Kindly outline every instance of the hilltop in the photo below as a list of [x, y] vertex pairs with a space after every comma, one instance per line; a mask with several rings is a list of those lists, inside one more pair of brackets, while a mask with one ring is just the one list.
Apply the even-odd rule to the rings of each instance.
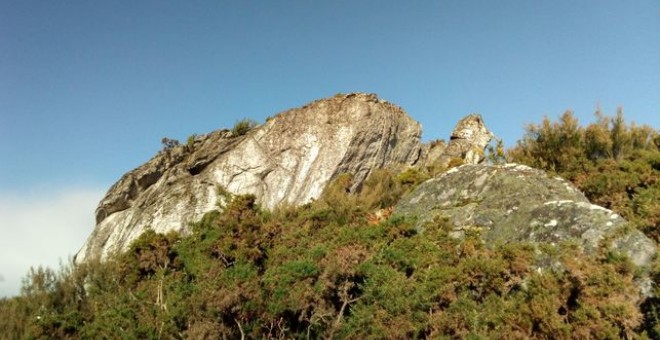
[[660, 262], [657, 255], [660, 212], [660, 136], [654, 128], [626, 124], [620, 111], [616, 117], [597, 116], [598, 122], [583, 127], [567, 112], [556, 123], [546, 119], [539, 125], [531, 125], [517, 146], [508, 151], [494, 138], [482, 116], [472, 113], [457, 123], [448, 141], [420, 142], [421, 127], [399, 107], [370, 94], [346, 94], [324, 99], [276, 115], [261, 125], [246, 120], [207, 135], [193, 136], [184, 144], [164, 139], [164, 149], [143, 165], [124, 175], [108, 192], [97, 208], [97, 227], [73, 264], [58, 271], [41, 268], [29, 272], [20, 297], [0, 301], [1, 325], [8, 337], [107, 338], [420, 338], [607, 338], [658, 337]]

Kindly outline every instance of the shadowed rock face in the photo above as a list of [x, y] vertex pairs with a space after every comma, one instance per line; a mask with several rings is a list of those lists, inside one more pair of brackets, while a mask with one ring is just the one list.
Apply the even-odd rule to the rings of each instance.
[[327, 183], [341, 173], [354, 173], [354, 189], [358, 188], [369, 174], [377, 168], [400, 165], [411, 165], [417, 162], [421, 153], [421, 127], [399, 107], [379, 99], [376, 95], [359, 93], [338, 96], [313, 102], [302, 107], [284, 112], [242, 136], [233, 136], [229, 130], [217, 131], [195, 138], [194, 142], [164, 150], [146, 163], [125, 175], [110, 189], [97, 208], [96, 215], [97, 226], [76, 257], [76, 263], [94, 256], [105, 257], [109, 252], [126, 250], [128, 245], [148, 228], [163, 233], [173, 230], [186, 233], [190, 222], [198, 220], [207, 212], [217, 208], [222, 199], [217, 190], [221, 187], [234, 194], [255, 194], [260, 204], [268, 209], [283, 203], [298, 205], [306, 203], [319, 196]]
[[454, 227], [453, 235], [460, 238], [467, 229], [478, 229], [485, 242], [494, 244], [518, 241], [553, 243], [564, 241], [577, 241], [587, 254], [593, 252], [604, 239], [616, 249], [628, 254], [636, 265], [648, 265], [656, 251], [656, 244], [636, 229], [626, 228], [626, 221], [612, 211], [589, 203], [585, 196], [568, 182], [558, 177], [548, 177], [543, 171], [516, 164], [508, 164], [503, 166], [479, 165], [465, 165], [451, 170], [422, 184], [415, 190], [401, 200], [395, 209], [395, 213], [417, 217], [420, 228], [437, 216], [449, 218]]

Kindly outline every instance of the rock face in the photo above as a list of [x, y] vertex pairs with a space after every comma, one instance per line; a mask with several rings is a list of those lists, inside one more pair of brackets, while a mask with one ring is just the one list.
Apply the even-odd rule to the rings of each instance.
[[218, 194], [219, 187], [236, 194], [255, 194], [260, 204], [268, 209], [283, 203], [299, 205], [318, 197], [328, 182], [341, 173], [353, 173], [355, 190], [374, 169], [398, 165], [412, 165], [418, 161], [422, 150], [420, 125], [405, 114], [402, 109], [371, 94], [349, 94], [316, 101], [302, 107], [284, 112], [240, 136], [228, 130], [217, 131], [190, 140], [188, 144], [173, 146], [162, 151], [146, 163], [123, 176], [108, 192], [96, 210], [96, 228], [76, 257], [76, 263], [97, 256], [105, 257], [109, 252], [126, 250], [128, 245], [148, 228], [163, 233], [173, 230], [185, 232], [190, 222], [198, 220], [207, 212], [217, 208], [222, 196]]
[[513, 163], [501, 166], [481, 165], [462, 165], [426, 182], [401, 200], [395, 209], [395, 213], [410, 216], [416, 216], [420, 227], [437, 216], [447, 217], [454, 227], [453, 235], [459, 237], [468, 229], [478, 229], [486, 243], [504, 243], [514, 241], [544, 242], [549, 243], [571, 240], [581, 243], [586, 253], [593, 252], [602, 240], [607, 240], [614, 248], [627, 253], [636, 265], [645, 265], [650, 262], [656, 250], [655, 243], [636, 229], [625, 229], [626, 221], [618, 215], [607, 209], [589, 203], [585, 196], [568, 182], [558, 177], [550, 178], [542, 171]]
[[448, 145], [442, 152], [439, 158], [439, 162], [442, 167], [447, 167], [452, 159], [461, 159], [464, 164], [477, 164], [484, 160], [484, 151], [489, 142], [493, 138], [493, 134], [486, 128], [482, 117], [478, 114], [470, 114], [459, 121], [452, 132]]

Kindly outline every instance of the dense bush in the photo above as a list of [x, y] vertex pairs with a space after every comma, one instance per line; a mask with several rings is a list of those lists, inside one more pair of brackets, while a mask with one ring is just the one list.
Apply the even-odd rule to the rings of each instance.
[[[193, 226], [192, 235], [144, 233], [125, 254], [102, 263], [90, 263], [57, 273], [42, 268], [28, 274], [21, 296], [0, 302], [1, 327], [9, 337], [134, 338], [426, 338], [431, 337], [476, 338], [609, 338], [632, 337], [645, 331], [634, 282], [635, 271], [625, 257], [608, 255], [589, 259], [571, 244], [542, 247], [519, 243], [486, 248], [477, 234], [469, 234], [462, 241], [449, 237], [447, 221], [437, 220], [427, 225], [423, 235], [407, 220], [394, 216], [378, 224], [368, 224], [368, 210], [347, 201], [363, 199], [339, 190], [325, 195], [323, 199], [299, 208], [284, 208], [271, 213], [260, 210], [253, 196], [235, 196], [221, 213], [213, 211]], [[542, 263], [561, 263], [561, 269], [550, 269]], [[339, 187], [348, 185], [345, 178], [334, 184]], [[369, 197], [370, 202], [387, 201], [387, 194], [380, 201]]]

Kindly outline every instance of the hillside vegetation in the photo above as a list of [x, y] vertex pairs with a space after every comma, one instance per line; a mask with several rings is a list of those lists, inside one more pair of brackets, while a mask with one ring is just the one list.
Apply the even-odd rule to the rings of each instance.
[[[25, 279], [20, 296], [0, 301], [0, 338], [151, 338], [480, 338], [660, 338], [660, 309], [657, 297], [640, 301], [636, 280], [645, 275], [652, 277], [655, 296], [660, 296], [660, 263], [656, 260], [653, 268], [636, 268], [625, 256], [603, 247], [596, 256], [585, 257], [575, 244], [539, 245], [518, 242], [490, 247], [474, 232], [461, 239], [450, 238], [448, 222], [439, 218], [429, 223], [421, 235], [412, 221], [390, 214], [390, 206], [427, 176], [429, 169], [412, 169], [398, 175], [382, 169], [370, 177], [359, 194], [348, 194], [351, 176], [340, 176], [325, 191], [321, 199], [300, 207], [282, 207], [271, 212], [259, 208], [253, 196], [228, 196], [223, 212], [211, 212], [193, 226], [191, 235], [145, 233], [125, 252], [102, 263], [93, 261], [77, 266], [65, 265], [57, 271], [45, 268], [32, 269]], [[619, 212], [654, 239], [658, 241], [660, 138], [654, 129], [626, 125], [621, 114], [612, 119], [600, 115], [598, 122], [582, 128], [569, 112], [556, 123], [546, 119], [539, 125], [531, 125], [525, 138], [505, 155], [502, 149], [490, 158], [511, 160], [555, 172], [576, 184], [592, 201]]]

